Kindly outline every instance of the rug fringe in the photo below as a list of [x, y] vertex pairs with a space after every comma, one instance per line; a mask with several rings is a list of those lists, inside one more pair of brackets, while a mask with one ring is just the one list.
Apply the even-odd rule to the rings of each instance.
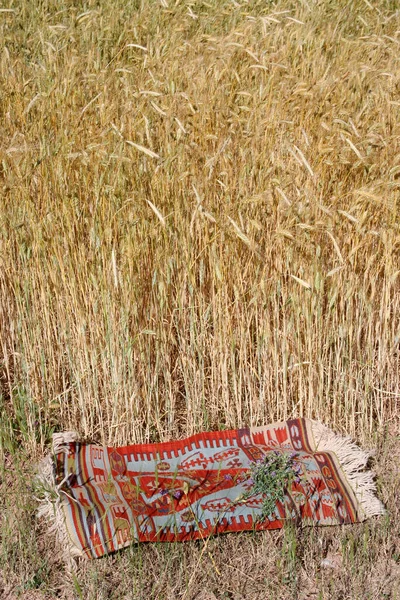
[[382, 503], [376, 496], [376, 486], [373, 472], [364, 470], [372, 453], [363, 450], [353, 442], [350, 437], [344, 437], [337, 434], [331, 429], [317, 421], [310, 421], [315, 442], [315, 450], [323, 452], [331, 452], [335, 453], [339, 461], [341, 467], [348, 481], [351, 485], [353, 492], [360, 507], [360, 512], [359, 516], [360, 520], [364, 520], [373, 516], [377, 516], [385, 514], [385, 509]]
[[[64, 512], [62, 508], [62, 498], [60, 494], [60, 490], [61, 484], [57, 485], [55, 475], [54, 459], [52, 455], [49, 455], [42, 460], [38, 466], [36, 478], [39, 506], [37, 512], [37, 516], [44, 519], [48, 525], [48, 533], [55, 538], [58, 545], [62, 553], [67, 566], [72, 570], [75, 570], [76, 566], [75, 558], [84, 556], [82, 552], [72, 544], [66, 525]], [[62, 452], [66, 452], [68, 448], [68, 444], [78, 440], [78, 435], [75, 431], [66, 432], [53, 434], [53, 455]]]

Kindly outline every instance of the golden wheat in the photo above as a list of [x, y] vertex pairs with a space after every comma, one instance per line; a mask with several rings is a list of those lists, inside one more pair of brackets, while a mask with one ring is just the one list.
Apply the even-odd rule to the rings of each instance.
[[26, 443], [46, 442], [50, 428], [78, 428], [83, 435], [114, 443], [164, 439], [208, 428], [233, 427], [307, 415], [361, 437], [398, 415], [400, 381], [399, 362], [400, 121], [399, 16], [391, 2], [379, 2], [379, 9], [362, 0], [334, 5], [327, 2], [139, 2], [87, 3], [85, 10], [49, 0], [40, 4], [26, 2], [0, 13], [0, 127], [0, 258], [0, 365], [4, 410], [18, 429], [23, 409]]

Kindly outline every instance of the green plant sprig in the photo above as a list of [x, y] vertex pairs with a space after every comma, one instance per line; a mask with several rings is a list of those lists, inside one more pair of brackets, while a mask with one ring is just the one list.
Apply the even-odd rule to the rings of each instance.
[[285, 493], [292, 481], [299, 481], [299, 473], [300, 467], [295, 461], [296, 453], [285, 454], [275, 451], [268, 454], [262, 459], [256, 461], [251, 465], [248, 482], [252, 485], [242, 496], [242, 501], [245, 502], [251, 497], [257, 494], [263, 494], [262, 510], [257, 520], [262, 521], [269, 517], [276, 509], [277, 502], [284, 502]]

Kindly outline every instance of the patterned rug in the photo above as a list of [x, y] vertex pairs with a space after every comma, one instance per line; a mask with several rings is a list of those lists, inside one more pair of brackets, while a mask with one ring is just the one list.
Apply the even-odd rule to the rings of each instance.
[[[263, 427], [202, 433], [177, 441], [163, 443], [141, 444], [115, 448], [79, 443], [77, 433], [54, 434], [54, 456], [42, 465], [41, 477], [47, 488], [46, 499], [39, 512], [53, 522], [52, 526], [64, 548], [73, 556], [100, 557], [135, 542], [166, 542], [202, 539], [221, 533], [282, 528], [286, 519], [292, 519], [303, 525], [337, 525], [354, 523], [385, 512], [376, 496], [372, 472], [364, 470], [369, 456], [347, 438], [342, 438], [320, 423], [304, 419], [295, 419]], [[283, 501], [276, 501], [275, 508], [267, 518], [260, 519], [264, 494], [251, 494], [250, 468], [255, 461], [264, 460], [269, 453], [290, 455], [297, 474], [285, 491]]]

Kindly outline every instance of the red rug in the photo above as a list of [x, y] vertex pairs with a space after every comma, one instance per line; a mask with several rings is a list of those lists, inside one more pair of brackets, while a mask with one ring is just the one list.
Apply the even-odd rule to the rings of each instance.
[[[48, 503], [42, 507], [42, 514], [55, 516], [53, 526], [64, 546], [75, 556], [100, 557], [135, 542], [167, 542], [192, 540], [222, 533], [250, 530], [280, 529], [286, 519], [293, 519], [304, 525], [337, 525], [353, 523], [383, 512], [383, 507], [376, 497], [372, 473], [364, 470], [368, 456], [347, 438], [342, 438], [319, 423], [305, 419], [295, 419], [263, 427], [202, 433], [178, 441], [111, 448], [79, 443], [76, 434], [54, 434], [53, 482], [57, 495], [48, 494]], [[275, 509], [267, 518], [259, 520], [264, 494], [251, 494], [250, 468], [254, 461], [261, 460], [271, 452], [291, 454], [296, 471], [296, 477], [285, 491], [284, 500], [276, 502]], [[43, 469], [43, 477], [48, 483], [52, 476], [48, 467]]]

